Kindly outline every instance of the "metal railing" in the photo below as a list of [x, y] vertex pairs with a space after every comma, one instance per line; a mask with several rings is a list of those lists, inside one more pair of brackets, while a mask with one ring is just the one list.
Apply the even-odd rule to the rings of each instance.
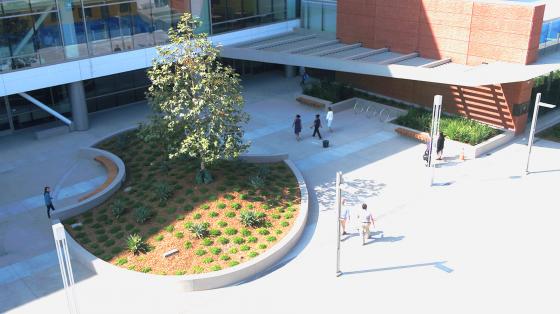
[[356, 101], [354, 105], [353, 110], [355, 114], [360, 114], [365, 113], [366, 118], [371, 119], [377, 117], [380, 122], [384, 122], [386, 123], [391, 121], [395, 119], [396, 117], [392, 115], [389, 109], [380, 107], [374, 104], [368, 104], [359, 102], [361, 101]]

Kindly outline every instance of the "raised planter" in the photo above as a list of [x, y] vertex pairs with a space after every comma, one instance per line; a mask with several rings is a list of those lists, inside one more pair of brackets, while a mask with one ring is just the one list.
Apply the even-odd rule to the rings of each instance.
[[[504, 130], [504, 133], [495, 136], [477, 145], [472, 145], [452, 140], [446, 138], [446, 143], [452, 143], [452, 147], [458, 147], [459, 151], [455, 153], [460, 153], [460, 149], [463, 149], [465, 158], [470, 159], [475, 159], [509, 142], [514, 138], [515, 134], [514, 131]], [[426, 143], [430, 135], [428, 133], [398, 125], [395, 125], [395, 131], [401, 135], [415, 139]]]

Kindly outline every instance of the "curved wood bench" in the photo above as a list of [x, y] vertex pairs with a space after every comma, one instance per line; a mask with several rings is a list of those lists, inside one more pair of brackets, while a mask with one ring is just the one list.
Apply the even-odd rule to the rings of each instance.
[[302, 104], [310, 106], [316, 108], [324, 109], [329, 106], [331, 102], [326, 103], [326, 101], [321, 101], [310, 96], [304, 95], [298, 96], [295, 100]]
[[98, 187], [94, 190], [84, 195], [78, 199], [79, 202], [83, 201], [102, 191], [106, 188], [113, 182], [116, 177], [118, 172], [118, 168], [116, 164], [110, 159], [104, 156], [97, 156], [93, 159], [98, 162], [105, 167], [108, 174], [108, 176], [104, 183]]
[[414, 130], [406, 128], [399, 127], [395, 129], [395, 130], [398, 134], [415, 139], [425, 143], [427, 142], [429, 137], [427, 133]]

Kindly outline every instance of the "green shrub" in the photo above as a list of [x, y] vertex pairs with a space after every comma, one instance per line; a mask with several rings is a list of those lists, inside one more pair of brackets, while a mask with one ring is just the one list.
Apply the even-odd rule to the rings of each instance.
[[193, 233], [197, 238], [201, 239], [207, 237], [209, 233], [208, 229], [208, 225], [204, 223], [200, 224], [194, 224], [190, 226], [189, 231]]
[[279, 224], [283, 227], [285, 227], [289, 226], [289, 222], [285, 221], [283, 221]]
[[121, 266], [127, 263], [128, 262], [127, 258], [120, 258], [116, 261], [116, 265], [117, 265]]
[[238, 249], [236, 248], [232, 248], [228, 251], [230, 254], [234, 254], [238, 253]]
[[159, 235], [155, 237], [155, 240], [158, 241], [158, 242], [163, 240], [164, 238], [164, 236], [163, 235]]
[[173, 235], [177, 238], [180, 239], [184, 237], [184, 236], [183, 232], [177, 232]]
[[213, 211], [209, 213], [209, 216], [212, 218], [214, 218], [218, 216], [218, 213]]
[[136, 222], [142, 224], [144, 223], [151, 218], [152, 212], [147, 207], [141, 206], [136, 209], [134, 213]]
[[199, 249], [195, 251], [195, 255], [200, 256], [202, 256], [206, 254], [208, 252], [202, 249]]
[[203, 238], [202, 245], [206, 246], [210, 246], [214, 243], [211, 239], [207, 238], [205, 238], [204, 240]]
[[257, 175], [255, 176], [251, 176], [249, 179], [249, 184], [253, 189], [257, 190], [262, 189], [265, 185], [265, 179]]
[[273, 242], [277, 240], [278, 239], [274, 236], [269, 236], [265, 239], [269, 242]]
[[253, 252], [251, 252], [247, 255], [251, 258], [253, 258], [259, 255], [257, 252], [251, 251]]
[[254, 209], [254, 205], [252, 204], [248, 204], [247, 207], [247, 209], [251, 210]]
[[113, 234], [119, 232], [121, 230], [121, 226], [120, 225], [116, 225], [114, 226], [109, 230], [111, 234], [112, 233]]
[[220, 260], [227, 261], [231, 259], [229, 255], [225, 254], [220, 256]]
[[117, 199], [112, 203], [111, 210], [114, 216], [118, 218], [123, 215], [125, 211], [125, 207], [124, 203], [122, 199]]
[[277, 214], [273, 214], [272, 217], [274, 219], [280, 219], [281, 217], [281, 215]]
[[226, 204], [222, 203], [218, 203], [217, 206], [218, 209], [224, 209], [226, 208]]
[[259, 244], [258, 247], [260, 249], [266, 249], [267, 247], [267, 245], [265, 244]]
[[204, 272], [204, 268], [203, 268], [199, 266], [194, 266], [192, 270], [193, 273], [195, 274], [199, 274], [203, 272]]
[[200, 199], [198, 196], [194, 195], [191, 197], [192, 202], [197, 203]]
[[222, 228], [227, 226], [228, 225], [227, 222], [223, 221], [219, 221], [218, 220], [217, 225]]
[[243, 200], [247, 200], [248, 196], [247, 194], [240, 194], [240, 199]]
[[150, 267], [145, 267], [141, 269], [141, 272], [144, 273], [148, 273], [152, 271], [152, 268]]
[[247, 251], [251, 249], [248, 245], [243, 245], [241, 246], [240, 246], [239, 250], [242, 251]]
[[227, 212], [225, 215], [227, 216], [225, 217], [232, 218], [236, 216], [236, 213], [234, 212]]
[[238, 230], [234, 228], [229, 227], [224, 230], [224, 233], [227, 235], [233, 235], [237, 234]]
[[275, 231], [275, 232], [277, 235], [282, 234], [282, 230], [278, 229], [276, 230]]
[[212, 195], [208, 195], [207, 200], [210, 201], [215, 201], [217, 200], [217, 196], [214, 194], [210, 194]]
[[184, 211], [189, 212], [187, 211], [192, 211], [194, 207], [192, 206], [194, 205], [188, 204], [184, 206], [183, 209]]
[[228, 200], [232, 200], [236, 198], [234, 196], [230, 194], [226, 194], [225, 196], [224, 194], [224, 198]]
[[214, 247], [210, 249], [210, 252], [215, 255], [219, 255], [222, 251], [221, 249], [217, 247]]
[[176, 270], [174, 274], [177, 275], [185, 275], [186, 273], [186, 271], [182, 271], [178, 270], [177, 272]]
[[270, 234], [269, 230], [268, 230], [264, 228], [260, 228], [258, 231], [259, 234], [262, 235], [268, 235]]
[[129, 251], [136, 255], [140, 253], [144, 253], [148, 251], [148, 246], [147, 244], [140, 235], [136, 234], [131, 234], [127, 239], [127, 247]]
[[221, 266], [217, 265], [214, 265], [210, 267], [210, 270], [214, 271], [218, 271], [222, 269]]
[[185, 219], [185, 216], [183, 215], [177, 215], [176, 218], [177, 221], [181, 221]]
[[193, 226], [193, 222], [189, 222], [191, 221], [184, 223], [184, 225], [183, 225], [185, 229], [191, 229], [189, 228]]
[[252, 243], [256, 243], [258, 240], [256, 237], [252, 236], [251, 236], [247, 238], [247, 242]]
[[207, 204], [204, 204], [199, 207], [204, 210], [207, 210], [211, 207]]
[[105, 241], [104, 244], [106, 247], [110, 247], [115, 244], [115, 240], [111, 239], [109, 239]]
[[242, 211], [240, 215], [240, 220], [243, 225], [247, 227], [250, 227], [255, 228], [260, 226], [264, 223], [265, 219], [265, 217], [264, 213], [252, 211]]
[[285, 213], [284, 216], [285, 219], [290, 219], [294, 217], [293, 213]]
[[224, 237], [219, 237], [217, 240], [217, 242], [223, 245], [227, 244], [229, 243], [229, 239]]
[[251, 231], [247, 229], [243, 228], [242, 230], [241, 228], [241, 234], [243, 237], [247, 237], [251, 235]]
[[194, 219], [198, 219], [197, 220], [202, 218], [202, 215], [200, 213], [196, 213], [193, 217]]
[[171, 185], [168, 183], [163, 181], [161, 182], [157, 182], [154, 186], [154, 187], [155, 194], [161, 202], [165, 202], [169, 200], [173, 193], [173, 189]]
[[164, 230], [171, 233], [172, 231], [173, 233], [174, 227], [173, 225], [169, 225], [169, 226], [164, 227]]
[[212, 263], [214, 260], [212, 257], [207, 257], [203, 259], [202, 262], [206, 264]]
[[209, 235], [215, 237], [219, 236], [221, 235], [221, 231], [217, 229], [212, 229], [209, 231]]
[[192, 243], [190, 241], [186, 241], [183, 245], [183, 246], [185, 249], [189, 249], [192, 248]]
[[270, 208], [270, 206], [266, 204], [264, 204], [260, 207], [264, 210], [269, 210]]
[[231, 208], [236, 209], [234, 210], [239, 210], [241, 208], [241, 204], [240, 204], [236, 202], [235, 202], [231, 204]]
[[245, 239], [241, 237], [237, 237], [233, 238], [233, 243], [237, 244], [241, 244], [245, 243]]
[[237, 261], [231, 261], [227, 264], [231, 267], [233, 267], [239, 265], [239, 262]]

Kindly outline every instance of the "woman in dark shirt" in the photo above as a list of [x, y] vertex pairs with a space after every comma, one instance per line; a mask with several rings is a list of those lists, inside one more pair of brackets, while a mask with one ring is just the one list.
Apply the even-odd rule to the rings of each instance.
[[295, 119], [293, 123], [294, 131], [295, 132], [297, 141], [300, 141], [300, 135], [302, 128], [302, 124], [300, 115], [298, 114]]
[[443, 133], [444, 132], [440, 132], [437, 141], [437, 145], [436, 149], [437, 153], [437, 160], [441, 160], [444, 147], [445, 137]]

